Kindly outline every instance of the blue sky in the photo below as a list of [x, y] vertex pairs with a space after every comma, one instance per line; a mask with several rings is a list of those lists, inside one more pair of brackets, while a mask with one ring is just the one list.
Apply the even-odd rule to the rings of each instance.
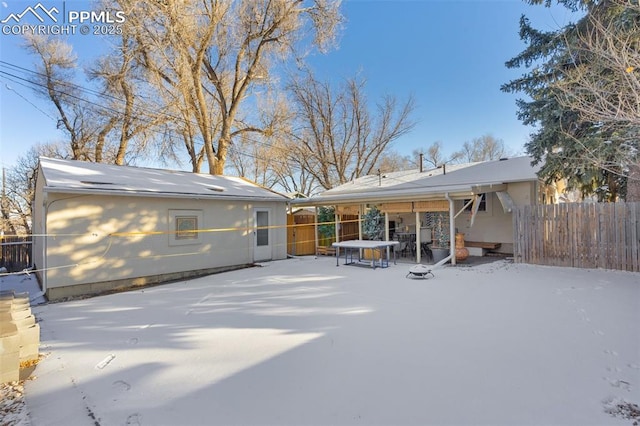
[[[347, 21], [338, 48], [325, 55], [315, 54], [308, 59], [319, 77], [332, 80], [335, 84], [358, 73], [367, 80], [366, 93], [372, 103], [388, 93], [402, 100], [413, 94], [417, 105], [414, 118], [419, 123], [412, 132], [398, 140], [392, 148], [407, 156], [414, 150], [441, 140], [446, 152], [452, 152], [460, 148], [464, 142], [486, 134], [502, 139], [512, 152], [523, 153], [523, 146], [533, 129], [523, 126], [516, 116], [515, 95], [501, 93], [500, 85], [520, 75], [522, 70], [507, 70], [503, 64], [525, 47], [518, 35], [520, 15], [525, 14], [539, 29], [554, 29], [567, 23], [573, 16], [563, 7], [530, 6], [520, 0], [478, 0], [454, 1], [419, 0], [407, 1], [345, 0], [342, 9]], [[51, 116], [55, 116], [52, 107], [27, 88], [8, 80], [0, 72], [0, 165], [10, 167], [32, 144], [59, 140], [62, 136]], [[20, 36], [0, 34], [0, 60], [33, 70], [34, 60], [20, 48]], [[68, 38], [76, 47], [80, 65], [86, 65], [109, 41], [108, 37], [74, 35]], [[13, 12], [22, 12], [27, 5], [35, 5], [38, 1], [4, 0], [0, 9], [0, 21]], [[82, 1], [65, 1], [65, 8], [87, 9], [87, 3]], [[52, 7], [63, 2], [42, 0], [43, 6]]]

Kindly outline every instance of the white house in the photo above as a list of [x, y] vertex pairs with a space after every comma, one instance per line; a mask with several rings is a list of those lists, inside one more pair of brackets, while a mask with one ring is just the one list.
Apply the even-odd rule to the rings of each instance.
[[256, 262], [286, 258], [286, 227], [287, 197], [238, 177], [216, 176], [164, 170], [110, 165], [40, 157], [33, 210], [33, 260], [41, 286], [50, 300], [76, 295], [97, 293], [140, 285], [144, 285], [202, 275], [229, 269], [248, 266]]

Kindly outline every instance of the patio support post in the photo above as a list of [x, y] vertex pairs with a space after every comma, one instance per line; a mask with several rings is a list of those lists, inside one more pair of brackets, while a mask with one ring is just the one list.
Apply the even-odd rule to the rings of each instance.
[[420, 214], [417, 210], [415, 213], [415, 222], [416, 244], [416, 263], [421, 263], [421, 250], [420, 229], [420, 224], [419, 217], [420, 219]]
[[315, 236], [315, 250], [316, 256], [318, 253], [319, 240], [319, 236], [318, 213], [318, 206], [314, 206], [315, 214], [314, 226]]
[[[361, 204], [359, 205], [358, 226], [358, 236], [359, 240], [363, 240], [362, 220], [362, 216], [364, 215], [366, 209], [365, 205]], [[359, 251], [359, 256], [362, 257], [363, 255], [363, 251], [361, 248]]]
[[338, 206], [334, 206], [334, 222], [335, 234], [335, 238], [336, 242], [339, 242], [340, 241], [339, 234], [339, 221]]
[[445, 193], [445, 197], [449, 202], [449, 207], [450, 229], [450, 256], [452, 265], [456, 265], [455, 250], [455, 209], [454, 200], [450, 197], [448, 192]]
[[385, 240], [388, 241], [389, 241], [390, 236], [389, 221], [389, 213], [387, 212], [385, 212]]
[[[389, 222], [389, 213], [385, 211], [385, 240], [389, 242], [390, 237]], [[390, 247], [388, 246], [387, 245], [386, 250], [387, 259], [389, 259], [390, 253]]]
[[362, 204], [359, 205], [358, 222], [358, 239], [361, 240], [363, 239], [362, 222], [362, 217], [364, 213], [364, 205]]

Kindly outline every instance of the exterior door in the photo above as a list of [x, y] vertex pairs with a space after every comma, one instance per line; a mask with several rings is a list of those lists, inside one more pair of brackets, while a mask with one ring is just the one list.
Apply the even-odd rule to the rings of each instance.
[[272, 258], [271, 230], [270, 209], [260, 208], [256, 208], [254, 211], [254, 222], [256, 227], [254, 231], [254, 261], [258, 261], [271, 260]]

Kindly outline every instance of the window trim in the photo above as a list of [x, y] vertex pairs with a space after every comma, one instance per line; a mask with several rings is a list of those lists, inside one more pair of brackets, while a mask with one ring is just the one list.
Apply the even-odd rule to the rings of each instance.
[[[168, 244], [172, 246], [197, 245], [202, 243], [202, 232], [196, 232], [203, 229], [204, 219], [203, 210], [189, 210], [169, 209], [168, 214], [169, 239]], [[181, 221], [191, 221], [196, 226], [191, 230], [181, 230], [179, 223]]]

